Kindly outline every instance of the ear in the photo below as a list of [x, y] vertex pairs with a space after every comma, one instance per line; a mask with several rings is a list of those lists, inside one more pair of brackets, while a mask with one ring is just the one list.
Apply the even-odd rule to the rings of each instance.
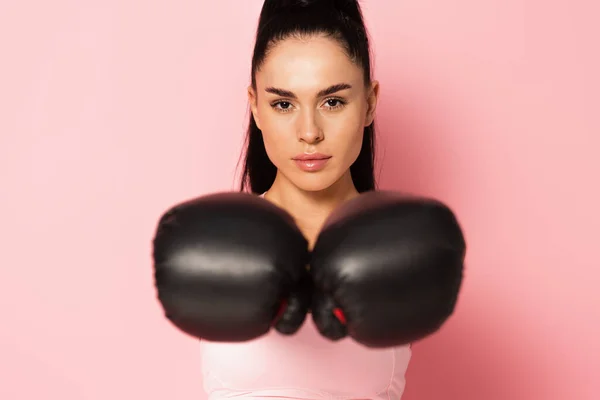
[[380, 86], [378, 81], [374, 80], [372, 83], [368, 93], [367, 94], [367, 110], [364, 127], [368, 126], [372, 124], [375, 117], [375, 113], [379, 98], [379, 92]]
[[251, 112], [252, 112], [254, 120], [258, 128], [260, 129], [260, 123], [259, 121], [257, 109], [258, 109], [257, 104], [257, 97], [256, 92], [252, 86], [250, 85], [248, 88], [248, 100], [250, 107]]

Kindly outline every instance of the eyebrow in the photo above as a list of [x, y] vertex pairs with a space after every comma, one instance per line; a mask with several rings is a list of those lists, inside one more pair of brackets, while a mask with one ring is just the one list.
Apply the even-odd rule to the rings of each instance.
[[[321, 97], [333, 94], [340, 91], [353, 88], [351, 84], [345, 83], [339, 83], [322, 90], [317, 94], [317, 97]], [[282, 97], [297, 98], [297, 96], [292, 92], [288, 90], [272, 87], [266, 87], [265, 91]]]

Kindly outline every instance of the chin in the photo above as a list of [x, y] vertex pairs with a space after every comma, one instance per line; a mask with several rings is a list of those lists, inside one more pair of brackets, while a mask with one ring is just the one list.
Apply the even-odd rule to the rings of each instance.
[[331, 183], [327, 182], [313, 183], [308, 183], [302, 182], [300, 183], [294, 182], [295, 186], [302, 190], [302, 191], [309, 192], [318, 192], [323, 191], [331, 187]]
[[317, 172], [315, 173], [301, 173], [291, 177], [290, 181], [291, 181], [293, 185], [304, 191], [311, 192], [316, 192], [323, 191], [329, 188], [339, 181], [340, 177], [339, 175], [325, 172]]

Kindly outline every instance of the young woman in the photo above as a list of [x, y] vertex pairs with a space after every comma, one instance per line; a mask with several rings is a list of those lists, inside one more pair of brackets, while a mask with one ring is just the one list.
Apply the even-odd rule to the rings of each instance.
[[[338, 205], [374, 188], [374, 119], [380, 85], [371, 76], [369, 42], [358, 1], [302, 1], [266, 0], [260, 16], [251, 69], [252, 75], [248, 95], [252, 113], [249, 124], [242, 188], [264, 197], [291, 214], [312, 248], [324, 221]], [[201, 342], [205, 389], [213, 397], [324, 399], [399, 399], [404, 389], [406, 371], [411, 354], [410, 346], [373, 350], [349, 340], [332, 342], [322, 337], [309, 318], [296, 336], [284, 337], [274, 331], [257, 340], [241, 344]]]
[[183, 202], [166, 212], [160, 220], [154, 242], [155, 281], [166, 317], [184, 332], [200, 340], [204, 389], [212, 400], [227, 398], [274, 399], [401, 399], [405, 385], [405, 375], [411, 355], [410, 343], [436, 331], [452, 312], [461, 281], [464, 239], [451, 211], [439, 202], [374, 191], [374, 119], [380, 84], [371, 78], [369, 42], [357, 0], [266, 0], [261, 13], [252, 63], [252, 82], [248, 90], [251, 112], [241, 193], [218, 193]]

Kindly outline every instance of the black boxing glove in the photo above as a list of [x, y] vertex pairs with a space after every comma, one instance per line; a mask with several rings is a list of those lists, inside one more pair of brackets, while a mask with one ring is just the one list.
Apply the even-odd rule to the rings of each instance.
[[430, 199], [412, 197], [392, 192], [367, 192], [345, 203], [332, 213], [324, 225], [313, 250], [310, 268], [315, 287], [312, 309], [313, 320], [322, 335], [332, 340], [337, 340], [347, 336], [368, 347], [389, 347], [405, 345], [424, 338], [437, 331], [453, 313], [462, 281], [466, 245], [462, 231], [453, 212], [441, 202]]
[[310, 306], [311, 282], [307, 267], [309, 254], [307, 241], [295, 224], [293, 218], [282, 209], [264, 199], [252, 194], [232, 192], [207, 195], [174, 206], [161, 216], [153, 242], [154, 277], [158, 298], [167, 318], [180, 330], [195, 337], [211, 341], [238, 342], [254, 339], [266, 334], [273, 326], [282, 334], [293, 334], [302, 326]]

